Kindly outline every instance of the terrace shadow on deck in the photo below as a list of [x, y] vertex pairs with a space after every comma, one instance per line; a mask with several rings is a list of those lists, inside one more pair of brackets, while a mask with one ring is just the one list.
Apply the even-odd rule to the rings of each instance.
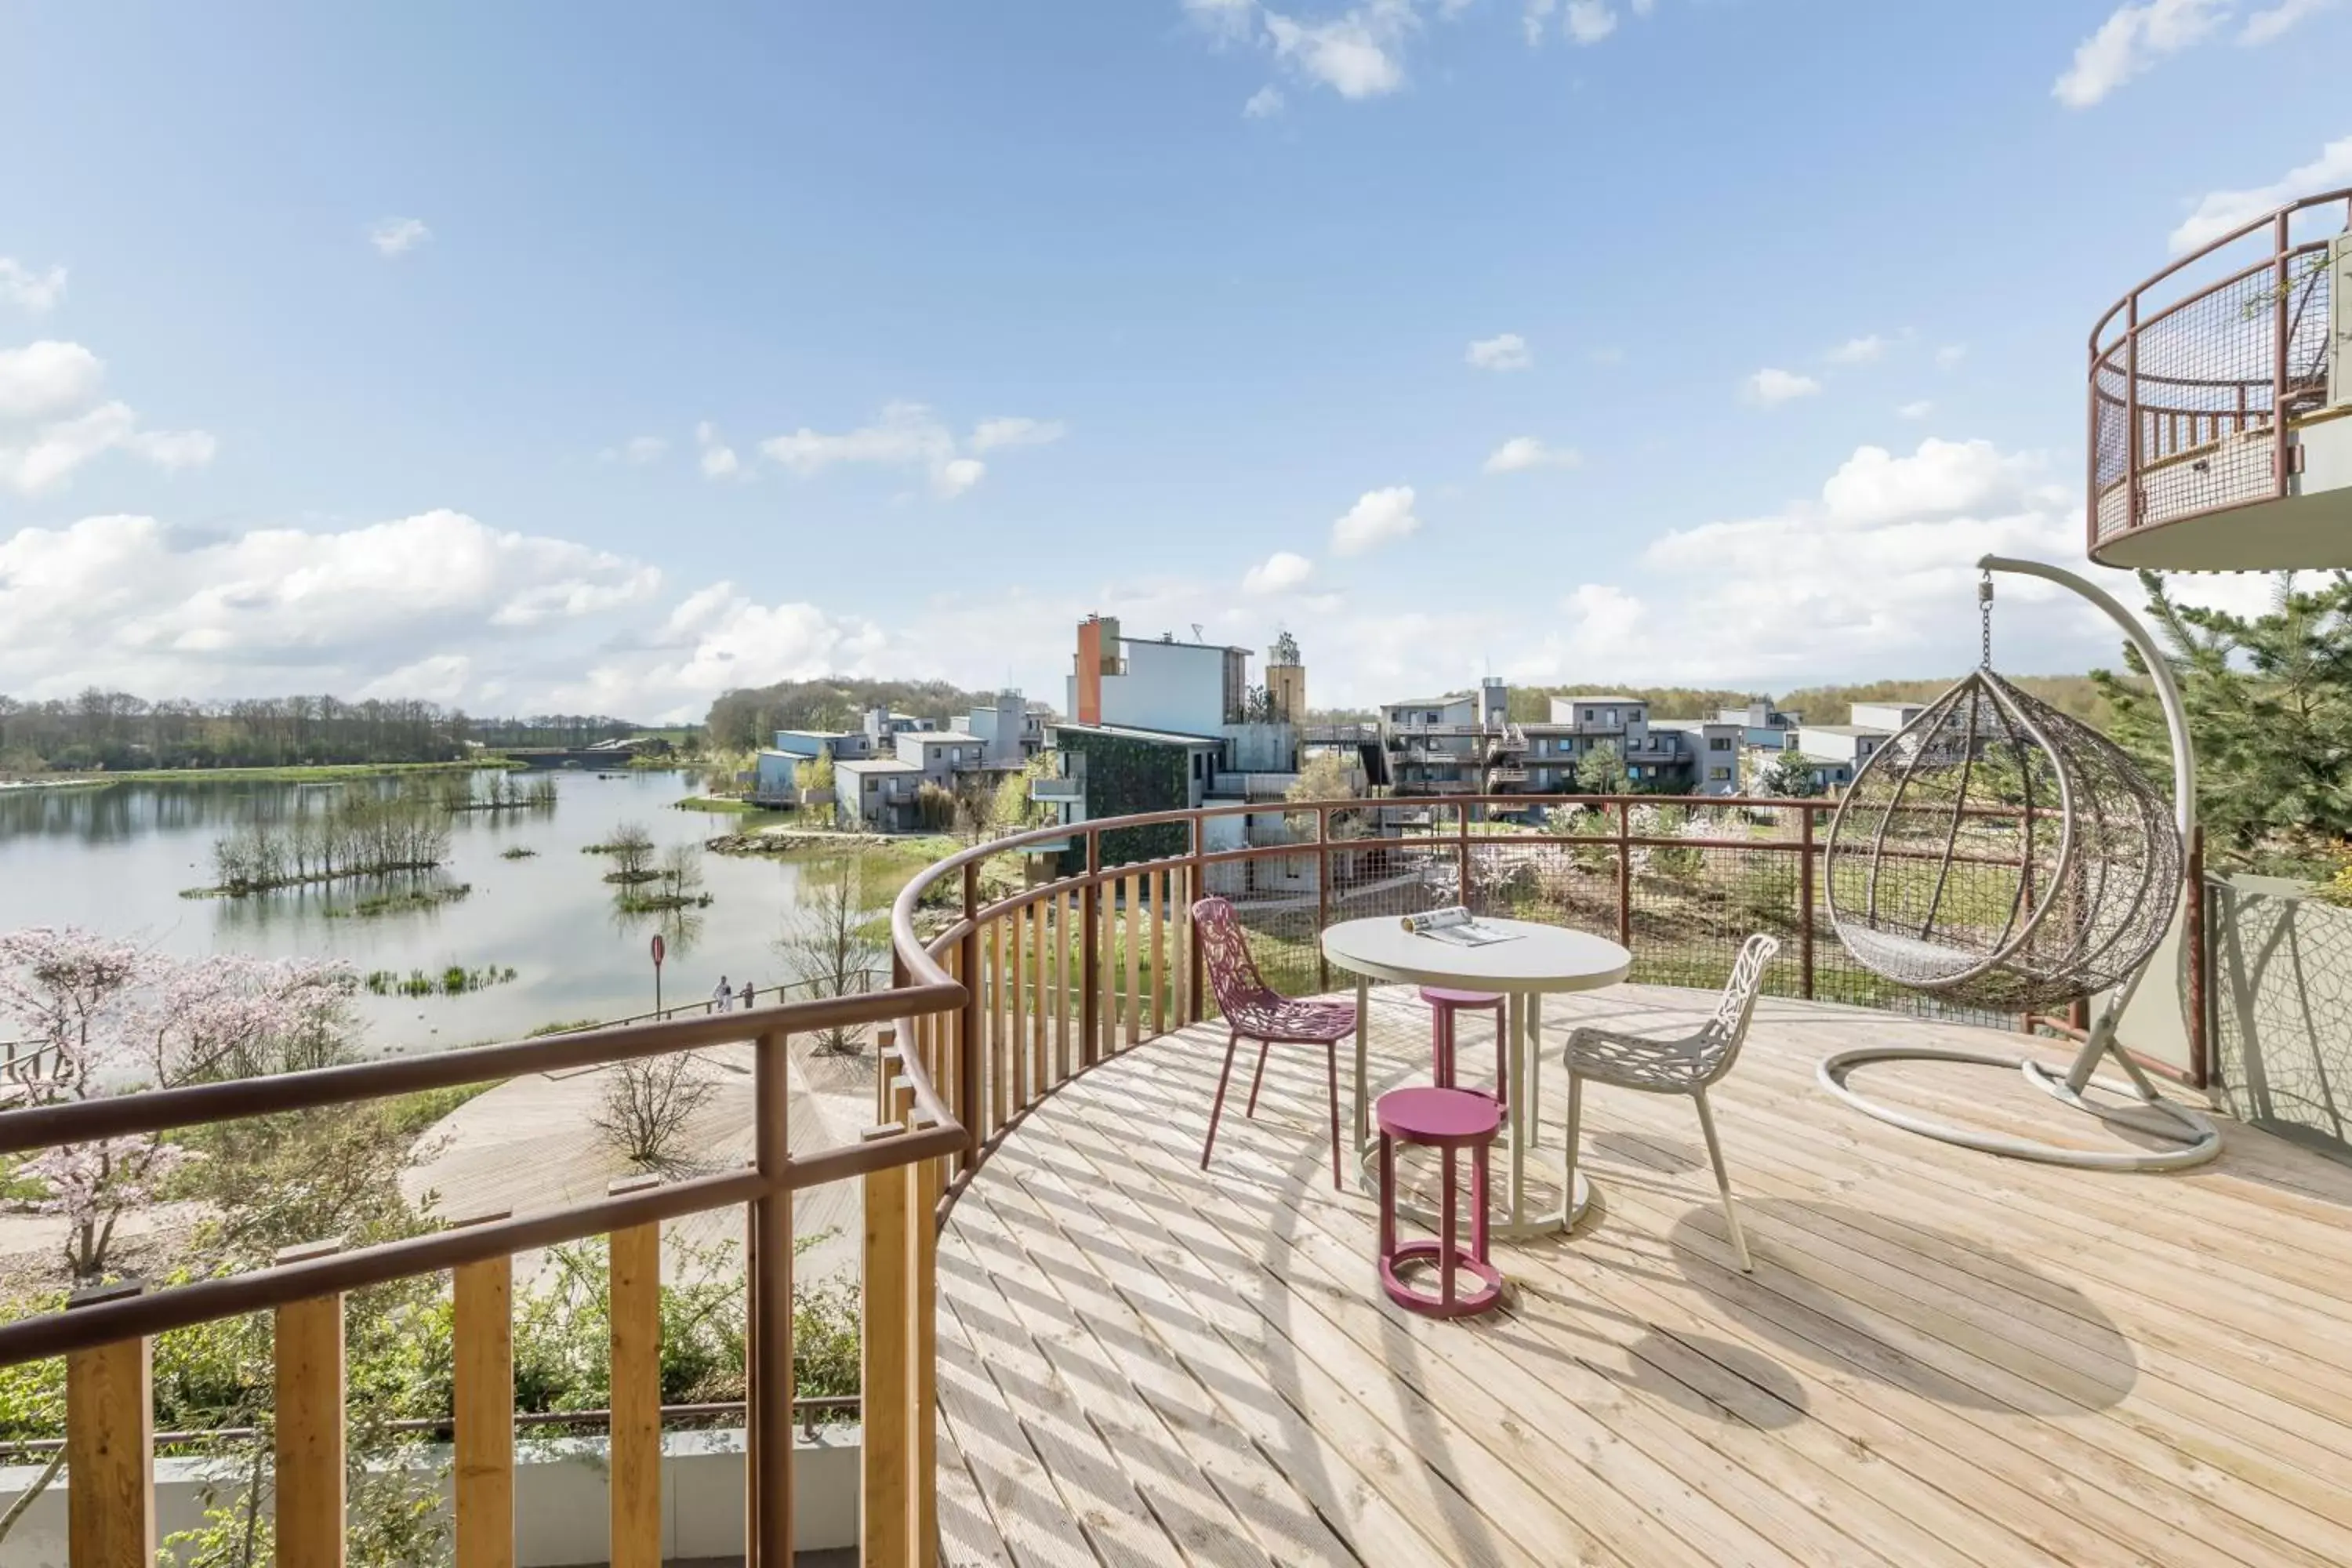
[[[946, 1563], [1283, 1564], [1837, 1563], [2352, 1563], [2352, 1169], [2233, 1123], [2218, 1163], [2174, 1176], [2101, 1174], [2000, 1160], [1908, 1135], [1846, 1110], [1816, 1086], [1813, 1064], [1835, 1048], [1877, 1041], [1981, 1043], [1983, 1031], [1838, 1006], [1766, 998], [1739, 1066], [1714, 1097], [1758, 1268], [1738, 1273], [1689, 1104], [1678, 1099], [1588, 1089], [1584, 1163], [1600, 1198], [1575, 1237], [1497, 1245], [1510, 1292], [1498, 1313], [1438, 1323], [1394, 1309], [1374, 1286], [1371, 1200], [1328, 1185], [1320, 1053], [1276, 1048], [1257, 1120], [1227, 1116], [1209, 1173], [1197, 1163], [1223, 1030], [1204, 1024], [1142, 1046], [1078, 1078], [1015, 1128], [951, 1212], [940, 1251], [940, 1514]], [[2006, 1131], [2108, 1137], [1996, 1069], [1911, 1064], [1858, 1070], [1856, 1080], [1906, 1104]], [[1694, 991], [1634, 985], [1546, 1003], [1543, 1168], [1559, 1158], [1559, 1037], [1580, 1019], [1688, 1029], [1712, 999]], [[1406, 990], [1375, 993], [1374, 1083], [1426, 1081], [1427, 1016]]]

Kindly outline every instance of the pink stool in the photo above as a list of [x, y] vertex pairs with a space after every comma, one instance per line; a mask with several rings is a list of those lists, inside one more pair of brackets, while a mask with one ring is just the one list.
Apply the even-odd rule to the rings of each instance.
[[1497, 1051], [1496, 1086], [1492, 1098], [1497, 1106], [1507, 1111], [1507, 1048], [1505, 1010], [1507, 998], [1499, 994], [1425, 987], [1421, 988], [1420, 997], [1433, 1008], [1433, 1080], [1435, 1087], [1446, 1089], [1456, 1088], [1456, 1019], [1461, 1013], [1491, 1010], [1495, 1016]]
[[[1488, 1151], [1501, 1123], [1501, 1109], [1492, 1098], [1472, 1091], [1442, 1088], [1415, 1088], [1390, 1091], [1377, 1101], [1380, 1215], [1378, 1268], [1381, 1283], [1391, 1299], [1410, 1310], [1438, 1318], [1464, 1317], [1485, 1311], [1500, 1302], [1501, 1276], [1489, 1260], [1487, 1213]], [[1397, 1243], [1394, 1145], [1397, 1141], [1441, 1150], [1444, 1173], [1440, 1240]], [[1457, 1245], [1456, 1194], [1457, 1153], [1465, 1148], [1472, 1151], [1471, 1236], [1467, 1250]], [[1433, 1258], [1439, 1273], [1439, 1289], [1435, 1297], [1404, 1284], [1398, 1272], [1399, 1265]], [[1457, 1292], [1456, 1277], [1460, 1270], [1468, 1270], [1479, 1283], [1466, 1294]]]

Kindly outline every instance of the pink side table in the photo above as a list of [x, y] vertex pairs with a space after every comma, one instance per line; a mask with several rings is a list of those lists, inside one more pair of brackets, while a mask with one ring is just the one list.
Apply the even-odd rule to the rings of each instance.
[[[1477, 1092], [1446, 1088], [1411, 1088], [1384, 1093], [1377, 1103], [1380, 1217], [1378, 1268], [1382, 1285], [1391, 1299], [1410, 1310], [1438, 1318], [1465, 1317], [1487, 1310], [1499, 1303], [1502, 1280], [1490, 1260], [1487, 1219], [1488, 1151], [1501, 1126], [1501, 1108], [1494, 1099]], [[1444, 1173], [1439, 1239], [1399, 1244], [1396, 1238], [1396, 1188], [1393, 1145], [1399, 1142], [1441, 1150]], [[1472, 1152], [1470, 1247], [1457, 1244], [1457, 1156], [1465, 1149]], [[1426, 1260], [1436, 1262], [1440, 1288], [1434, 1296], [1403, 1282], [1399, 1267]], [[1465, 1294], [1457, 1289], [1457, 1274], [1468, 1271], [1477, 1283]]]
[[1505, 1016], [1507, 997], [1496, 993], [1423, 986], [1418, 994], [1432, 1009], [1433, 1083], [1438, 1088], [1456, 1088], [1456, 1026], [1460, 1014], [1490, 1011], [1494, 1014], [1496, 1037], [1496, 1088], [1492, 1098], [1507, 1111], [1507, 1034]]

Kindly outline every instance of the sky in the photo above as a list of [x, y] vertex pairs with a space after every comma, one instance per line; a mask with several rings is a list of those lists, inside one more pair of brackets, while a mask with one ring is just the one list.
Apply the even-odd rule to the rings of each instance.
[[[2352, 184], [2351, 0], [901, 0], [855, 5], [27, 4], [0, 16], [0, 693], [419, 697], [479, 712], [601, 711], [647, 721], [698, 717], [724, 689], [835, 672], [1014, 686], [1058, 702], [1082, 616], [1262, 648], [1282, 628], [1299, 638], [1315, 704], [1368, 704], [1475, 680], [1790, 686], [1959, 672], [1976, 652], [1973, 559], [1990, 548], [2081, 566], [2084, 341], [2108, 305], [2184, 247], [2294, 196]], [[2024, 586], [2003, 594], [1995, 650], [2013, 671], [2058, 673], [2116, 662], [2116, 635], [2083, 607]], [[2206, 578], [2193, 596], [2258, 600], [2258, 579]]]

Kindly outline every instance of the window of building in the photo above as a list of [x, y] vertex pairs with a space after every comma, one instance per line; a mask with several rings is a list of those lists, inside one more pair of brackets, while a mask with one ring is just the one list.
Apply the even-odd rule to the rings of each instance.
[[1591, 722], [1595, 721], [1597, 710], [1592, 709], [1586, 709], [1583, 714], [1584, 721]]
[[1732, 749], [1732, 742], [1729, 737], [1710, 737], [1708, 744], [1711, 751], [1728, 751]]
[[1731, 776], [1731, 770], [1727, 767], [1710, 767], [1709, 773], [1710, 779], [1718, 782], [1728, 781]]

